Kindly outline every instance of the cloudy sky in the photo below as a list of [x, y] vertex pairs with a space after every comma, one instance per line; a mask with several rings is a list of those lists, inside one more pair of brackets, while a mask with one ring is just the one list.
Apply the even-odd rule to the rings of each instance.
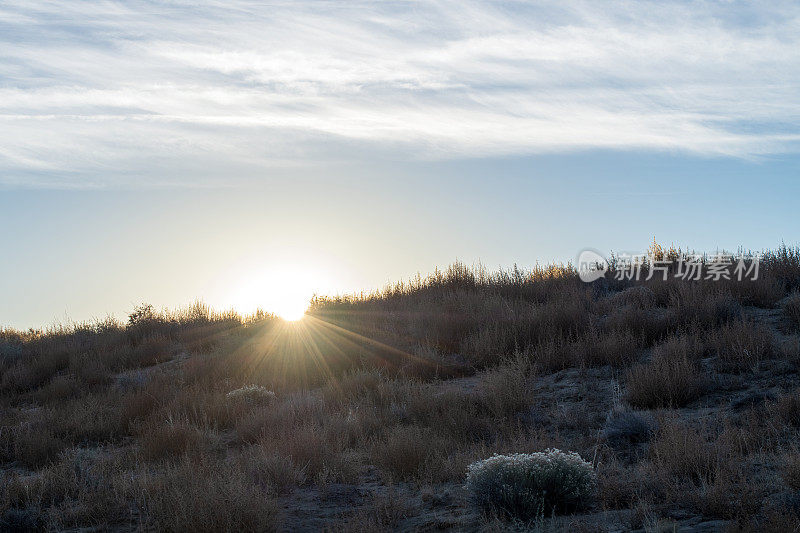
[[0, 226], [7, 256], [0, 267], [0, 324], [37, 325], [63, 317], [80, 320], [109, 313], [120, 315], [142, 298], [172, 307], [202, 296], [216, 305], [245, 305], [231, 293], [269, 293], [268, 273], [303, 270], [324, 292], [368, 288], [458, 259], [494, 266], [573, 258], [580, 248], [641, 249], [654, 237], [695, 247], [767, 247], [796, 242], [800, 223], [794, 207], [800, 172], [800, 5], [795, 2], [491, 2], [195, 1], [147, 2], [1, 0], [0, 5]]

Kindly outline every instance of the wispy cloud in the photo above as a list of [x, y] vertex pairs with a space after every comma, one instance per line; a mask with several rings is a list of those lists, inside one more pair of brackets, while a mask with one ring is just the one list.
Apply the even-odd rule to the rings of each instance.
[[279, 167], [375, 157], [447, 158], [525, 154], [598, 148], [664, 150], [743, 157], [799, 151], [800, 143], [800, 6], [792, 2], [534, 2], [421, 1], [417, 2], [255, 2], [240, 0], [213, 2], [74, 1], [66, 3], [5, 0], [0, 6], [0, 183], [72, 186], [124, 183], [145, 179], [153, 183], [221, 182]]

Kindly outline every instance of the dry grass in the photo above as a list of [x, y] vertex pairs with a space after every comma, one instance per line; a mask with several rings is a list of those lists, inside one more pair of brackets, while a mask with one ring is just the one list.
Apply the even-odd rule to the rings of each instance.
[[164, 425], [154, 425], [145, 429], [139, 437], [140, 454], [144, 461], [155, 461], [163, 459], [179, 458], [183, 456], [199, 456], [203, 453], [213, 448], [213, 434], [204, 431], [185, 422], [170, 422]]
[[780, 466], [781, 477], [788, 487], [793, 490], [800, 490], [800, 453], [795, 449], [784, 454]]
[[678, 481], [688, 481], [699, 484], [712, 482], [719, 470], [719, 458], [715, 448], [702, 431], [689, 427], [683, 422], [672, 420], [662, 422], [660, 429], [650, 447], [650, 452], [653, 465], [660, 474]]
[[255, 445], [243, 450], [237, 458], [237, 462], [241, 470], [248, 473], [258, 486], [265, 488], [278, 494], [286, 494], [306, 482], [305, 471], [297, 466], [291, 458], [275, 453], [264, 446]]
[[624, 410], [614, 410], [608, 417], [602, 431], [603, 440], [613, 448], [618, 449], [628, 449], [635, 445], [649, 442], [655, 432], [657, 425], [650, 414]]
[[772, 410], [780, 423], [793, 427], [800, 427], [800, 388], [782, 395], [771, 405]]
[[675, 316], [679, 325], [686, 327], [701, 329], [711, 328], [737, 318], [741, 315], [741, 303], [723, 286], [719, 286], [713, 283], [683, 283], [675, 281], [669, 292], [669, 308], [674, 310]]
[[197, 463], [183, 461], [168, 467], [156, 474], [142, 472], [134, 488], [139, 504], [146, 513], [148, 525], [158, 530], [179, 532], [186, 531], [211, 532], [256, 531], [275, 531], [278, 525], [277, 507], [265, 490], [250, 481], [246, 473], [221, 463]]
[[514, 416], [528, 409], [533, 399], [532, 384], [535, 377], [524, 360], [518, 359], [508, 361], [490, 372], [484, 374], [476, 392], [482, 403], [494, 417], [501, 419]]
[[411, 480], [420, 477], [425, 468], [445, 459], [437, 454], [437, 436], [431, 429], [414, 426], [396, 426], [389, 429], [383, 437], [374, 442], [371, 453], [371, 460], [389, 475], [392, 479]]
[[[462, 488], [467, 465], [492, 455], [536, 452], [551, 447], [578, 452], [597, 466], [600, 508], [631, 510], [620, 529], [658, 525], [667, 508], [693, 516], [718, 517], [745, 531], [797, 526], [800, 507], [790, 497], [800, 486], [796, 442], [800, 434], [800, 396], [792, 384], [799, 359], [797, 337], [763, 319], [780, 301], [787, 322], [794, 322], [800, 285], [800, 250], [781, 248], [764, 258], [758, 283], [606, 280], [585, 285], [569, 265], [491, 273], [461, 265], [366, 296], [316, 299], [301, 331], [270, 317], [215, 313], [200, 304], [170, 314], [140, 305], [125, 324], [111, 320], [41, 331], [0, 331], [0, 529], [123, 529], [220, 531], [292, 529], [303, 526], [292, 512], [279, 517], [277, 500], [291, 509], [295, 501], [315, 501], [315, 517], [329, 529], [370, 530], [458, 527], [478, 520], [464, 502]], [[599, 514], [563, 522], [592, 531], [604, 528]], [[501, 530], [509, 524], [490, 516], [474, 527]], [[228, 395], [244, 387], [257, 392]]]
[[333, 527], [329, 531], [343, 532], [364, 533], [374, 532], [378, 533], [397, 529], [402, 519], [411, 514], [408, 505], [404, 498], [390, 485], [385, 493], [372, 493], [367, 504], [363, 509], [350, 513]]
[[712, 332], [709, 336], [709, 344], [716, 355], [715, 365], [718, 370], [725, 372], [740, 372], [757, 369], [761, 362], [773, 356], [777, 351], [773, 333], [767, 326], [746, 321], [736, 321], [724, 325]]
[[66, 442], [54, 434], [51, 428], [41, 423], [29, 422], [24, 422], [13, 425], [3, 426], [0, 430], [0, 452], [3, 462], [18, 462], [27, 468], [37, 469], [52, 463], [66, 446]]
[[800, 328], [800, 292], [793, 292], [784, 300], [782, 308], [785, 316], [789, 323], [795, 328]]
[[702, 396], [708, 386], [706, 380], [699, 370], [697, 364], [686, 356], [671, 357], [659, 354], [654, 356], [650, 362], [634, 366], [628, 373], [626, 381], [627, 389], [626, 399], [632, 406], [649, 409], [663, 407], [682, 407]]

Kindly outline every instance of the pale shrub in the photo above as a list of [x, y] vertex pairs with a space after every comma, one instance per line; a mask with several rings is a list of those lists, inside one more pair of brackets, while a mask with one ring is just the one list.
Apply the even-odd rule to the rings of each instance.
[[558, 513], [569, 513], [586, 507], [592, 500], [596, 485], [596, 477], [593, 467], [576, 453], [552, 449], [546, 451], [527, 454], [498, 455], [473, 463], [468, 467], [466, 487], [474, 504], [485, 510], [494, 510], [523, 521]]
[[254, 405], [269, 404], [273, 402], [276, 398], [275, 393], [262, 386], [256, 385], [249, 385], [233, 390], [227, 393], [226, 396], [229, 401]]

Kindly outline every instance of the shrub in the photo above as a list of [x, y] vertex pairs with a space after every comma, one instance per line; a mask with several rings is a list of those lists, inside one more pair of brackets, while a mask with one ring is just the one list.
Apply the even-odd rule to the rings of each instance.
[[7, 531], [38, 531], [45, 530], [42, 513], [34, 509], [17, 509], [13, 508], [8, 510], [0, 516], [0, 530]]
[[323, 427], [315, 424], [293, 426], [290, 432], [282, 435], [267, 434], [261, 441], [261, 446], [265, 449], [281, 455], [291, 457], [296, 466], [300, 469], [310, 478], [322, 471], [332, 462], [337, 453], [343, 451], [337, 447], [332, 446], [333, 443], [326, 441], [326, 435]]
[[207, 446], [206, 435], [200, 430], [185, 423], [170, 423], [165, 425], [155, 425], [147, 429], [139, 438], [141, 456], [146, 460], [151, 461], [188, 455], [199, 455]]
[[550, 449], [529, 454], [496, 455], [472, 464], [468, 467], [466, 487], [474, 504], [487, 511], [497, 511], [507, 516], [525, 521], [553, 513], [568, 513], [588, 507], [593, 498], [596, 486], [596, 476], [592, 465], [581, 458], [577, 453]]
[[607, 303], [613, 308], [623, 307], [627, 305], [631, 305], [637, 308], [644, 309], [650, 309], [656, 305], [656, 297], [652, 289], [644, 286], [633, 286], [607, 297]]
[[[461, 442], [487, 441], [492, 439], [492, 423], [486, 418], [492, 413], [493, 405], [502, 407], [509, 405], [503, 400], [488, 397], [492, 392], [491, 386], [487, 388], [480, 384], [476, 391], [466, 391], [455, 388], [449, 388], [438, 393], [428, 388], [416, 388], [409, 392], [407, 403], [403, 401], [390, 408], [393, 417], [408, 421], [431, 428], [436, 428], [437, 433], [449, 440]], [[458, 472], [459, 478], [462, 472]]]
[[785, 293], [785, 288], [782, 282], [770, 276], [766, 277], [762, 276], [755, 280], [745, 279], [741, 281], [732, 281], [727, 284], [733, 294], [742, 305], [750, 305], [762, 308], [770, 308], [774, 307], [775, 303], [783, 297]]
[[776, 351], [775, 341], [771, 330], [764, 325], [745, 321], [736, 321], [725, 325], [710, 333], [710, 344], [717, 357], [715, 364], [718, 370], [735, 373], [755, 369], [761, 361], [773, 356]]
[[[688, 502], [695, 511], [700, 513], [704, 516], [725, 519], [743, 521], [745, 517], [757, 515], [769, 491], [761, 480], [755, 479], [742, 467], [741, 463], [736, 463], [736, 467], [731, 469], [732, 465], [723, 463], [717, 466], [712, 481], [702, 483], [696, 491], [690, 491], [687, 495]], [[771, 529], [759, 529], [763, 531], [778, 531]]]
[[48, 384], [37, 390], [36, 396], [40, 403], [50, 402], [56, 402], [76, 397], [80, 395], [82, 391], [80, 383], [76, 377], [72, 375], [57, 375]]
[[794, 292], [784, 300], [782, 307], [784, 315], [795, 328], [800, 327], [800, 292]]
[[608, 417], [602, 432], [603, 439], [612, 447], [617, 448], [623, 448], [627, 446], [647, 442], [651, 437], [655, 430], [655, 424], [653, 420], [649, 415], [634, 411], [617, 411], [611, 413]]
[[800, 427], [800, 388], [793, 391], [782, 395], [770, 407], [774, 410], [777, 420], [783, 424], [792, 427]]
[[715, 289], [714, 285], [706, 285], [690, 283], [679, 283], [672, 287], [669, 298], [669, 307], [673, 309], [680, 325], [705, 329], [721, 324], [741, 316], [741, 305], [728, 291]]
[[29, 360], [20, 359], [7, 370], [3, 374], [0, 384], [0, 390], [10, 392], [21, 392], [33, 389], [43, 385], [59, 372], [67, 368], [69, 361], [68, 355], [65, 351], [34, 357]]
[[291, 458], [281, 455], [267, 453], [261, 446], [255, 446], [243, 453], [240, 459], [242, 470], [249, 473], [254, 481], [260, 486], [271, 489], [280, 494], [288, 493], [297, 486], [305, 482], [305, 473], [295, 465]]
[[702, 336], [695, 333], [684, 333], [669, 337], [660, 344], [653, 348], [653, 354], [655, 358], [661, 357], [671, 360], [686, 359], [692, 361], [698, 361], [704, 356], [706, 347]]
[[618, 367], [628, 366], [638, 358], [645, 339], [641, 336], [626, 330], [620, 330], [600, 331], [594, 328], [570, 346], [572, 353], [571, 360], [587, 366], [597, 366], [610, 365]]
[[147, 391], [138, 391], [132, 394], [124, 396], [121, 402], [120, 413], [121, 419], [129, 431], [133, 422], [140, 421], [144, 419], [154, 411], [159, 406], [159, 399]]
[[89, 387], [95, 386], [107, 383], [110, 378], [110, 370], [104, 361], [96, 357], [91, 358], [87, 357], [77, 358], [71, 364], [74, 368], [80, 382]]
[[324, 400], [332, 405], [342, 405], [348, 402], [357, 401], [364, 398], [368, 398], [374, 401], [379, 401], [379, 389], [382, 382], [380, 370], [367, 370], [359, 369], [359, 370], [348, 372], [337, 378], [331, 379], [323, 390]]
[[54, 461], [67, 444], [61, 438], [54, 434], [53, 428], [44, 424], [27, 422], [14, 426], [0, 427], [0, 462], [18, 461], [23, 465], [30, 468], [39, 468]]
[[132, 359], [129, 366], [138, 367], [151, 366], [169, 359], [175, 354], [175, 346], [168, 337], [161, 335], [154, 335], [145, 338], [138, 343], [130, 356]]
[[656, 467], [658, 474], [667, 476], [673, 480], [693, 482], [699, 484], [712, 482], [720, 469], [718, 453], [722, 451], [715, 449], [714, 444], [708, 441], [705, 431], [699, 430], [688, 426], [685, 422], [677, 420], [667, 420], [662, 425], [656, 437], [650, 444], [650, 452], [652, 464]]
[[526, 378], [526, 364], [522, 361], [510, 361], [495, 370], [485, 374], [482, 381], [476, 386], [476, 391], [479, 397], [493, 415], [499, 418], [510, 416], [523, 412], [529, 408], [531, 400], [531, 390]]
[[642, 408], [681, 407], [700, 397], [703, 392], [705, 383], [694, 362], [685, 357], [671, 358], [664, 356], [654, 356], [650, 362], [633, 367], [628, 373], [627, 382], [627, 400], [633, 406]]
[[226, 397], [229, 401], [251, 405], [263, 405], [272, 403], [276, 398], [275, 393], [262, 386], [256, 385], [249, 385], [227, 392]]
[[630, 305], [615, 310], [602, 322], [607, 330], [627, 331], [643, 339], [650, 345], [664, 337], [674, 326], [674, 316], [671, 312], [661, 309], [646, 309]]
[[258, 411], [253, 411], [236, 422], [235, 427], [235, 431], [237, 440], [242, 443], [254, 443], [259, 440], [264, 433], [272, 427], [272, 424], [276, 418], [273, 413]]
[[240, 442], [255, 442], [265, 435], [280, 439], [285, 446], [297, 434], [292, 428], [298, 429], [302, 427], [323, 426], [328, 420], [328, 415], [324, 409], [324, 405], [320, 399], [306, 393], [287, 396], [285, 400], [270, 409], [259, 409], [253, 410], [236, 422], [235, 426], [237, 437]]
[[245, 473], [227, 464], [182, 461], [175, 465], [156, 472], [146, 471], [135, 478], [135, 493], [144, 516], [144, 529], [151, 530], [180, 532], [185, 531], [207, 532], [232, 531], [274, 531], [278, 529], [278, 510], [276, 504], [263, 489], [251, 481]]
[[436, 437], [431, 429], [414, 426], [396, 426], [387, 431], [385, 438], [376, 442], [372, 449], [372, 459], [380, 468], [393, 477], [405, 480], [411, 480], [421, 475], [427, 463], [432, 460], [435, 453], [435, 447]]
[[[387, 491], [383, 492], [376, 491], [371, 494], [365, 505], [346, 517], [331, 529], [345, 533], [356, 533], [394, 531], [401, 530], [400, 525], [401, 520], [408, 515], [411, 508], [409, 498], [390, 485]], [[441, 523], [435, 524], [441, 527]]]
[[784, 454], [780, 470], [781, 476], [786, 485], [795, 491], [800, 490], [800, 454], [798, 454], [797, 450], [792, 450], [791, 452]]
[[628, 509], [632, 507], [632, 503], [639, 499], [640, 487], [644, 484], [641, 468], [632, 467], [624, 465], [614, 458], [607, 458], [597, 465], [597, 497], [602, 508], [607, 509]]

